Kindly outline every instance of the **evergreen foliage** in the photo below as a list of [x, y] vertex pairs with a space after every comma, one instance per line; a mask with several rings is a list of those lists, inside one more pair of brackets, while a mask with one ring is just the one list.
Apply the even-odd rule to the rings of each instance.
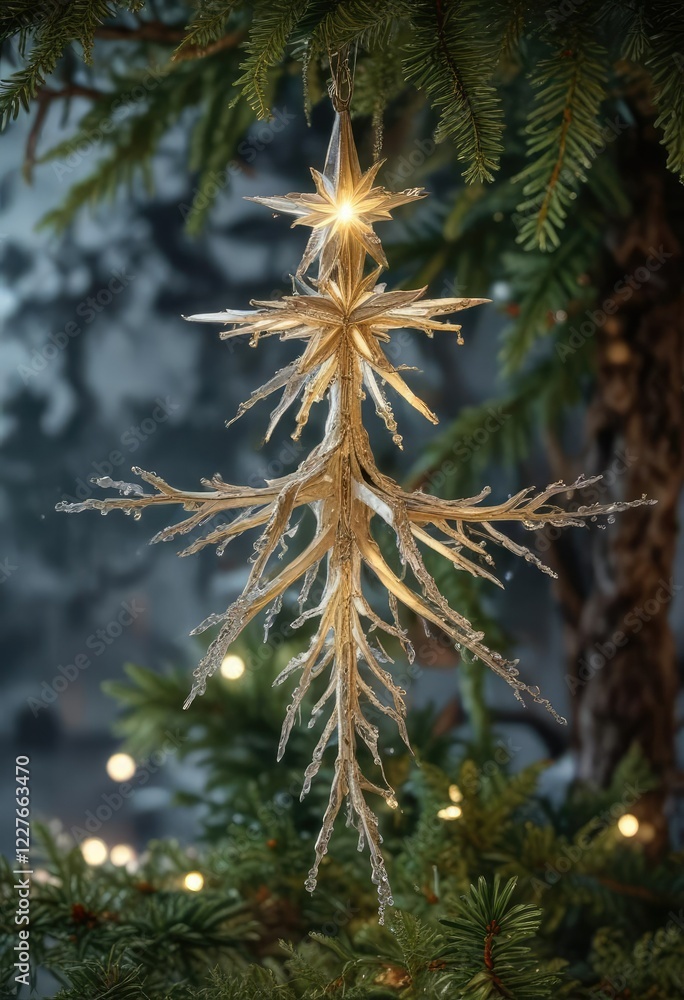
[[[340, 834], [341, 845], [326, 865], [321, 890], [310, 897], [302, 885], [316, 828], [296, 806], [260, 782], [264, 750], [248, 719], [278, 717], [280, 695], [266, 684], [278, 667], [270, 660], [237, 681], [225, 683], [220, 707], [211, 692], [199, 703], [184, 754], [190, 759], [204, 749], [202, 798], [207, 802], [224, 783], [229, 758], [234, 761], [229, 801], [224, 802], [221, 824], [215, 811], [207, 810], [207, 845], [198, 853], [170, 841], [151, 842], [137, 869], [87, 866], [73, 839], [84, 833], [38, 826], [31, 931], [32, 961], [61, 982], [60, 1000], [129, 1000], [229, 1000], [234, 997], [316, 1000], [331, 996], [412, 1000], [422, 997], [489, 1000], [503, 996], [524, 1000], [536, 997], [609, 998], [628, 988], [630, 1000], [674, 1000], [682, 980], [684, 883], [680, 856], [673, 855], [653, 867], [640, 842], [621, 837], [615, 820], [654, 785], [639, 753], [633, 752], [604, 793], [577, 791], [555, 806], [537, 788], [544, 764], [516, 771], [514, 757], [491, 729], [465, 751], [445, 744], [419, 767], [387, 755], [385, 764], [395, 768], [405, 812], [385, 810], [382, 830], [391, 847], [397, 904], [387, 928], [377, 924], [375, 896], [349, 830]], [[137, 669], [121, 689], [129, 750], [161, 745], [166, 704], [177, 681]], [[8, 997], [13, 981], [12, 865], [4, 861], [0, 876], [0, 964]], [[189, 870], [202, 872], [205, 888], [193, 894], [182, 886]], [[293, 769], [302, 769], [311, 748], [293, 744]], [[230, 699], [245, 717], [240, 726], [221, 716]], [[443, 819], [443, 810], [457, 799], [460, 812]], [[156, 698], [160, 708], [156, 721], [149, 707]]]
[[[571, 206], [603, 157], [610, 159], [615, 145], [610, 125], [636, 70], [651, 87], [670, 169], [680, 175], [684, 168], [684, 89], [681, 52], [684, 41], [684, 17], [680, 5], [665, 0], [537, 5], [463, 0], [428, 2], [345, 0], [333, 4], [308, 0], [245, 3], [240, 0], [198, 0], [179, 23], [177, 5], [168, 4], [168, 19], [157, 19], [142, 0], [90, 3], [12, 0], [0, 15], [0, 41], [14, 41], [23, 67], [3, 81], [0, 118], [5, 125], [35, 98], [53, 100], [44, 83], [61, 78], [67, 83], [57, 96], [71, 99], [75, 75], [73, 59], [62, 58], [76, 42], [88, 62], [95, 43], [103, 48], [97, 83], [104, 83], [97, 110], [87, 111], [71, 141], [47, 153], [52, 160], [66, 157], [85, 136], [92, 138], [94, 121], [105, 122], [113, 104], [127, 103], [133, 120], [108, 132], [103, 140], [112, 153], [69, 193], [63, 206], [45, 221], [64, 227], [82, 207], [110, 197], [115, 185], [146, 164], [182, 111], [192, 105], [198, 118], [196, 138], [189, 153], [190, 169], [219, 171], [232, 161], [253, 116], [268, 119], [282, 83], [294, 68], [304, 76], [307, 104], [323, 97], [328, 54], [349, 45], [359, 68], [355, 112], [372, 117], [379, 136], [386, 111], [417, 88], [437, 115], [435, 141], [453, 143], [468, 183], [492, 182], [506, 141], [507, 155], [527, 146], [511, 188], [518, 211], [518, 239], [526, 249], [554, 250], [560, 243]], [[133, 81], [115, 69], [105, 52], [113, 39], [126, 44], [128, 65], [153, 66], [165, 82], [141, 100], [129, 100]], [[206, 216], [206, 206], [188, 219], [195, 233]], [[239, 90], [231, 101], [231, 86]]]

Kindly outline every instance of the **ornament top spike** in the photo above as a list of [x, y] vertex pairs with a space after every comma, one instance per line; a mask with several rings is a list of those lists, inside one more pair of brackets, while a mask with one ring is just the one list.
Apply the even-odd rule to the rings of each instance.
[[384, 161], [377, 161], [367, 172], [362, 172], [351, 126], [350, 108], [353, 86], [352, 75], [347, 56], [339, 53], [330, 57], [333, 77], [329, 92], [336, 113], [323, 171], [310, 168], [316, 190], [312, 193], [290, 193], [284, 196], [254, 197], [248, 199], [282, 213], [296, 216], [292, 226], [308, 226], [312, 232], [297, 271], [297, 277], [301, 277], [318, 261], [318, 283], [325, 282], [337, 267], [341, 257], [345, 257], [343, 271], [346, 279], [350, 278], [352, 285], [362, 276], [365, 252], [381, 267], [386, 268], [388, 264], [382, 245], [373, 228], [373, 223], [390, 220], [392, 209], [427, 196], [423, 188], [413, 188], [398, 192], [390, 192], [373, 182]]

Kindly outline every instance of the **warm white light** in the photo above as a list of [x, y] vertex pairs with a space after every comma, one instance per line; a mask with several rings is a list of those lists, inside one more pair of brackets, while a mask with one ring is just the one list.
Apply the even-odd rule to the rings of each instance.
[[112, 847], [110, 854], [110, 860], [112, 864], [118, 867], [123, 867], [135, 860], [136, 854], [133, 848], [127, 844], [119, 844]]
[[463, 795], [461, 791], [457, 785], [453, 784], [449, 788], [448, 792], [450, 800], [454, 803], [458, 803], [462, 801]]
[[351, 221], [355, 214], [354, 207], [351, 202], [344, 202], [340, 204], [337, 213], [337, 217], [340, 222], [347, 223]]
[[437, 814], [438, 818], [449, 821], [458, 819], [462, 814], [462, 810], [459, 806], [454, 804], [439, 810]]
[[87, 838], [81, 845], [81, 850], [83, 857], [87, 864], [94, 866], [102, 865], [107, 860], [108, 850], [106, 844], [99, 838]]
[[33, 877], [33, 881], [42, 885], [59, 885], [59, 879], [52, 875], [48, 870], [41, 868], [34, 870]]
[[222, 662], [220, 668], [220, 672], [223, 677], [230, 680], [235, 680], [241, 677], [245, 671], [245, 664], [243, 660], [239, 655], [231, 654], [225, 657]]
[[635, 836], [639, 830], [639, 822], [636, 816], [632, 814], [626, 813], [619, 818], [617, 824], [618, 829], [622, 836], [629, 838]]
[[194, 892], [200, 891], [204, 885], [204, 878], [200, 872], [193, 871], [186, 874], [184, 878], [184, 884], [187, 889]]
[[129, 754], [123, 753], [116, 753], [109, 758], [106, 764], [106, 769], [107, 773], [112, 780], [121, 782], [129, 780], [135, 774], [136, 766], [134, 759]]

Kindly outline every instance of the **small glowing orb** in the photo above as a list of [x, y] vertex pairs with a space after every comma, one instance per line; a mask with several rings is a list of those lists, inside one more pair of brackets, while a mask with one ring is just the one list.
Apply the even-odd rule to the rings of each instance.
[[107, 760], [106, 767], [107, 773], [112, 780], [117, 781], [126, 781], [134, 775], [136, 770], [136, 765], [134, 760], [128, 753], [116, 753]]
[[198, 892], [204, 887], [204, 876], [199, 872], [193, 871], [186, 874], [184, 878], [184, 884], [185, 888], [193, 892]]
[[354, 205], [350, 202], [343, 202], [338, 206], [337, 216], [338, 220], [343, 223], [348, 223], [355, 217]]
[[135, 860], [136, 854], [133, 848], [127, 844], [119, 844], [112, 847], [110, 854], [110, 860], [112, 864], [118, 867], [123, 867]]
[[639, 830], [640, 825], [637, 817], [632, 814], [626, 813], [619, 818], [617, 824], [618, 829], [622, 836], [629, 838], [635, 836]]
[[235, 680], [241, 677], [245, 671], [245, 664], [243, 660], [239, 655], [231, 654], [225, 657], [222, 662], [220, 668], [220, 672], [223, 677], [230, 680]]
[[85, 839], [81, 845], [81, 851], [84, 859], [88, 865], [94, 866], [98, 866], [102, 864], [106, 861], [108, 854], [108, 850], [106, 844], [99, 838], [93, 837]]
[[458, 819], [462, 814], [462, 810], [459, 806], [454, 804], [439, 810], [437, 814], [439, 819], [450, 821]]
[[454, 803], [458, 803], [462, 801], [463, 795], [461, 791], [456, 784], [450, 786], [448, 792], [450, 800]]

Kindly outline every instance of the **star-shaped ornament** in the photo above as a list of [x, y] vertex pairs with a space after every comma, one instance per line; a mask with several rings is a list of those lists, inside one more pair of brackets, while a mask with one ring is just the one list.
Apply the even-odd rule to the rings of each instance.
[[250, 333], [254, 347], [262, 336], [278, 335], [281, 340], [305, 340], [307, 345], [301, 357], [252, 394], [250, 399], [239, 408], [238, 417], [257, 402], [279, 389], [283, 389], [282, 401], [273, 412], [266, 436], [267, 441], [282, 414], [301, 395], [303, 400], [293, 437], [297, 439], [306, 423], [313, 403], [322, 399], [339, 373], [341, 339], [346, 338], [361, 367], [363, 385], [375, 404], [377, 412], [392, 434], [394, 442], [401, 447], [396, 422], [381, 383], [387, 383], [427, 419], [436, 424], [437, 418], [421, 399], [414, 394], [399, 373], [405, 366], [394, 367], [380, 345], [389, 341], [391, 331], [410, 328], [418, 329], [431, 337], [435, 331], [455, 332], [461, 342], [460, 325], [434, 319], [490, 300], [473, 298], [423, 299], [426, 289], [387, 291], [385, 285], [376, 283], [382, 269], [376, 268], [350, 290], [345, 283], [330, 279], [314, 288], [303, 280], [298, 283], [303, 293], [272, 301], [253, 301], [254, 311], [234, 310], [189, 316], [191, 321], [231, 323], [235, 327], [221, 334], [223, 339]]
[[308, 226], [313, 230], [296, 274], [301, 277], [319, 257], [319, 282], [328, 278], [350, 240], [356, 240], [379, 266], [386, 267], [387, 261], [381, 244], [373, 229], [374, 223], [391, 219], [392, 209], [427, 196], [423, 188], [413, 188], [394, 193], [373, 184], [383, 161], [376, 162], [367, 172], [362, 172], [353, 138], [349, 113], [344, 110], [337, 112], [323, 172], [311, 168], [316, 190], [312, 193], [291, 193], [283, 196], [255, 197], [248, 199], [283, 213], [296, 216], [293, 226]]

